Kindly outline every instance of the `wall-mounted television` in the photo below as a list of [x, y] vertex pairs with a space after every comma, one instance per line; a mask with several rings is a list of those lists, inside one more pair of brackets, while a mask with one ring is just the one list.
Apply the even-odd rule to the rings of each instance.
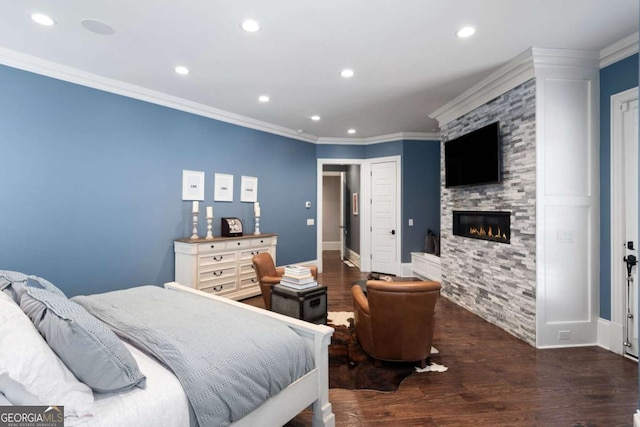
[[497, 183], [501, 182], [501, 152], [499, 122], [495, 122], [478, 129], [445, 143], [445, 188], [453, 187]]

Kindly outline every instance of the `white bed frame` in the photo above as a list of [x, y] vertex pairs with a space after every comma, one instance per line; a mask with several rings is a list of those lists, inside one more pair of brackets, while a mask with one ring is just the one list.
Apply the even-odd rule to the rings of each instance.
[[167, 289], [194, 294], [247, 310], [276, 320], [287, 325], [303, 338], [313, 355], [315, 368], [308, 373], [268, 400], [258, 408], [243, 418], [230, 425], [234, 427], [252, 427], [257, 425], [270, 426], [281, 426], [285, 424], [306, 408], [312, 406], [313, 411], [312, 426], [317, 427], [335, 427], [335, 418], [328, 397], [328, 347], [333, 329], [323, 325], [317, 325], [214, 295], [181, 285], [176, 282], [170, 282], [163, 285]]

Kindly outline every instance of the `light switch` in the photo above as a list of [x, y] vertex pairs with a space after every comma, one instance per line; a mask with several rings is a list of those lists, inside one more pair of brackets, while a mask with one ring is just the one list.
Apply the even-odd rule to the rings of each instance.
[[415, 225], [414, 224], [413, 219], [409, 219], [408, 221], [408, 225], [411, 226]]
[[311, 208], [311, 203], [310, 201], [306, 201], [305, 203], [305, 207], [308, 209]]

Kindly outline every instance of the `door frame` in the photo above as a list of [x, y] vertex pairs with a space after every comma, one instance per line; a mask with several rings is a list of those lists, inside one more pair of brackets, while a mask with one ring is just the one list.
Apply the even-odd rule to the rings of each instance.
[[[317, 208], [317, 247], [316, 264], [319, 272], [323, 272], [322, 254], [323, 250], [322, 246], [323, 218], [323, 167], [326, 165], [360, 165], [361, 197], [367, 196], [364, 189], [365, 175], [365, 159], [339, 159], [317, 158], [317, 200], [316, 204]], [[365, 234], [364, 221], [360, 221], [360, 233], [361, 263], [364, 263], [365, 259], [363, 256], [365, 251], [367, 251], [366, 260], [368, 260], [368, 248], [364, 247]], [[365, 215], [363, 209], [367, 208], [366, 212], [368, 212], [368, 206], [361, 205], [361, 215]], [[368, 271], [361, 266], [361, 271]]]
[[623, 246], [617, 243], [625, 241], [623, 212], [624, 208], [623, 164], [624, 156], [623, 144], [621, 131], [622, 117], [621, 105], [638, 98], [638, 86], [611, 96], [611, 127], [610, 131], [611, 145], [610, 176], [611, 195], [610, 218], [611, 235], [610, 244], [611, 257], [610, 262], [611, 312], [611, 322], [609, 346], [609, 350], [618, 354], [624, 354], [624, 349], [622, 344], [624, 340], [624, 331], [626, 319], [623, 313], [626, 308], [625, 304], [626, 294], [626, 277], [622, 268], [616, 268], [616, 265], [621, 266], [625, 252]]

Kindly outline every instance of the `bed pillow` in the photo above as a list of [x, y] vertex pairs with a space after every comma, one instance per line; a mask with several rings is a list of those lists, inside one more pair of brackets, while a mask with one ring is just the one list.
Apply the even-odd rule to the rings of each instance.
[[21, 308], [31, 319], [36, 327], [45, 338], [48, 344], [79, 380], [97, 392], [104, 393], [123, 391], [137, 386], [144, 389], [145, 377], [140, 371], [134, 358], [117, 336], [103, 323], [88, 312], [80, 305], [61, 296], [42, 289], [27, 286], [21, 300]]
[[29, 406], [43, 406], [43, 404], [35, 395], [31, 393], [21, 384], [9, 376], [7, 372], [0, 374], [0, 392], [10, 401], [12, 405]]
[[66, 297], [64, 293], [49, 281], [43, 278], [36, 276], [30, 276], [20, 272], [5, 270], [0, 270], [0, 290], [11, 297], [19, 305], [21, 297], [24, 292], [25, 286], [29, 286], [47, 290], [56, 294]]
[[26, 391], [33, 395], [44, 404], [64, 405], [66, 417], [82, 417], [92, 415], [93, 405], [93, 394], [90, 388], [78, 381], [64, 364], [49, 347], [32, 323], [15, 302], [2, 297], [0, 301], [0, 374], [6, 374], [13, 380], [23, 386]]

